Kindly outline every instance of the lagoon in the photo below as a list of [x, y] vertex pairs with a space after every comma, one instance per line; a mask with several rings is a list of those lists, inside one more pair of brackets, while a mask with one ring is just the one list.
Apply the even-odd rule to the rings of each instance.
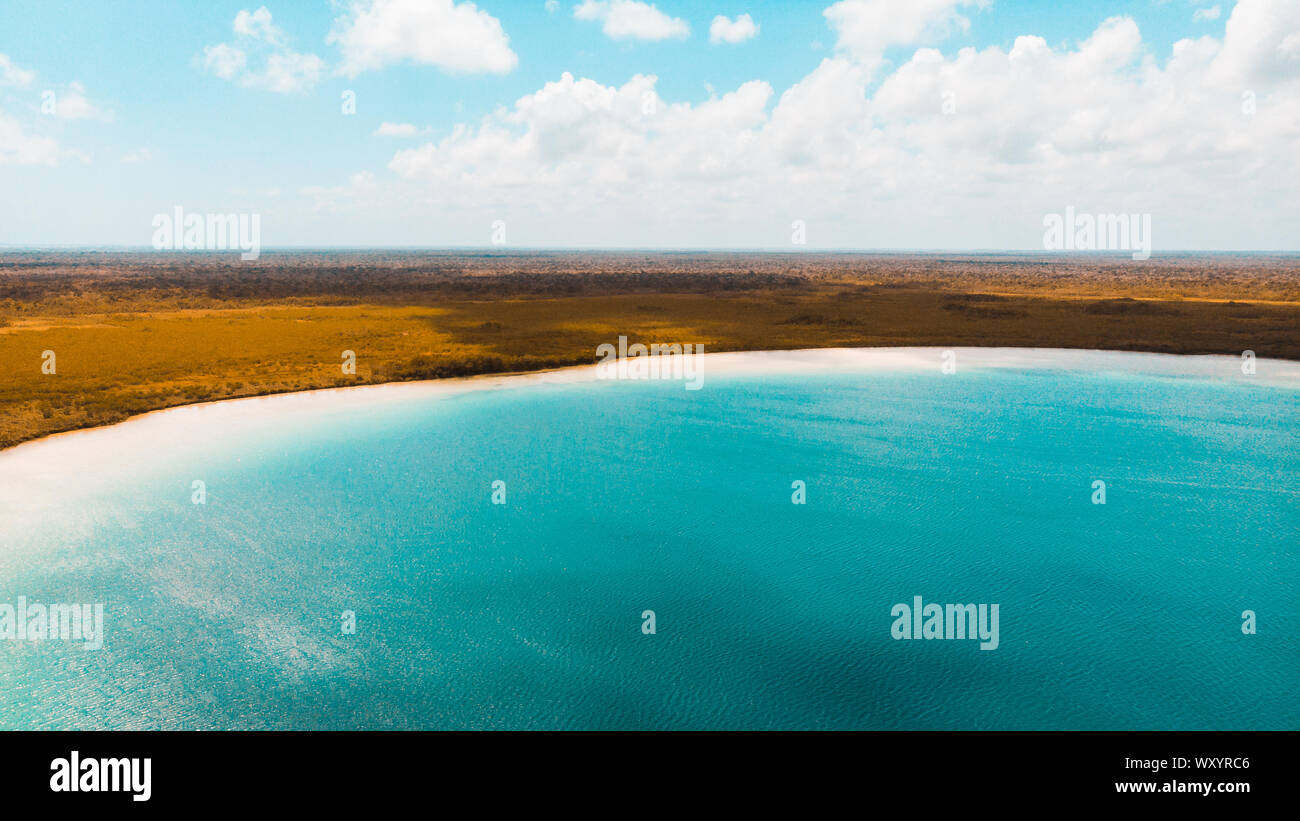
[[[1300, 729], [1300, 364], [1262, 359], [1248, 376], [1234, 358], [1041, 350], [956, 349], [956, 373], [944, 374], [938, 349], [707, 354], [698, 391], [675, 381], [596, 380], [591, 367], [536, 375], [380, 386], [243, 400], [169, 410], [103, 429], [54, 437], [0, 452], [0, 601], [104, 604], [103, 648], [62, 641], [0, 641], [0, 728], [1000, 729]], [[972, 641], [895, 640], [891, 607], [916, 600], [999, 605], [999, 644], [988, 652]], [[1244, 611], [1256, 613], [1257, 633], [1242, 632]], [[644, 611], [654, 611], [655, 633], [642, 632]], [[493, 482], [504, 482], [504, 504], [493, 504]]]

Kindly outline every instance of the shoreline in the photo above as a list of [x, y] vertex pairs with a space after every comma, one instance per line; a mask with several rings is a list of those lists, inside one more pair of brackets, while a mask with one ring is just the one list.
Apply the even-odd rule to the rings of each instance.
[[[960, 367], [976, 369], [1029, 368], [1086, 371], [1106, 371], [1157, 376], [1226, 378], [1239, 373], [1240, 358], [1222, 354], [1196, 354], [1069, 348], [903, 346], [899, 347], [841, 347], [705, 352], [701, 361], [724, 366], [723, 376], [804, 372], [882, 371], [931, 367], [938, 371], [943, 351], [954, 350]], [[431, 379], [401, 380], [336, 387], [272, 392], [254, 395], [174, 405], [137, 414], [110, 424], [79, 427], [20, 442], [0, 450], [0, 463], [38, 447], [163, 417], [172, 418], [218, 408], [245, 410], [271, 402], [307, 404], [330, 398], [341, 398], [349, 405], [367, 404], [364, 400], [383, 394], [382, 400], [391, 401], [437, 395], [452, 396], [484, 390], [522, 387], [530, 383], [569, 384], [605, 381], [596, 376], [597, 363], [524, 371], [516, 371]], [[1260, 385], [1300, 388], [1300, 360], [1257, 358], [1255, 364], [1266, 372], [1249, 377]], [[1102, 360], [1127, 360], [1131, 363], [1161, 366], [1123, 369], [1097, 367], [1108, 363]], [[703, 370], [706, 379], [712, 366]]]
[[[1291, 259], [1232, 254], [1133, 264], [1121, 258], [1057, 256], [1035, 258], [925, 254], [898, 257], [789, 254], [478, 255], [480, 254], [289, 254], [249, 267], [211, 256], [187, 254], [125, 254], [106, 259], [54, 253], [16, 258], [0, 274], [0, 289], [15, 298], [0, 301], [0, 359], [10, 366], [0, 385], [0, 451], [57, 434], [111, 425], [152, 411], [213, 401], [351, 386], [520, 373], [593, 363], [598, 347], [624, 334], [633, 340], [705, 344], [707, 352], [889, 347], [1029, 347], [1236, 356], [1251, 349], [1260, 357], [1300, 361], [1300, 267]], [[46, 350], [58, 354], [58, 379], [51, 379], [41, 358]], [[339, 359], [354, 351], [355, 374], [340, 373]]]

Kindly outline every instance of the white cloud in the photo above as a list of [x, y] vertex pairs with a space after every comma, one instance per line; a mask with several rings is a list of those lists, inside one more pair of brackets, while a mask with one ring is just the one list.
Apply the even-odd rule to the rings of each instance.
[[735, 44], [751, 39], [759, 33], [759, 26], [755, 24], [749, 14], [745, 13], [740, 15], [733, 21], [722, 15], [715, 16], [710, 27], [710, 42], [714, 44], [725, 43]]
[[824, 10], [823, 14], [837, 34], [837, 48], [872, 66], [879, 62], [886, 48], [896, 45], [913, 45], [925, 40], [945, 37], [955, 30], [966, 30], [970, 21], [957, 11], [961, 7], [986, 5], [986, 0], [911, 0], [901, 3], [890, 0], [841, 0]]
[[[271, 13], [264, 5], [255, 11], [239, 10], [232, 26], [237, 42], [216, 44], [204, 48], [202, 66], [208, 72], [224, 80], [237, 81], [241, 86], [288, 94], [308, 91], [318, 83], [326, 68], [325, 62], [317, 55], [294, 52], [287, 44], [288, 39], [283, 31], [273, 23]], [[249, 68], [249, 51], [265, 56], [264, 68], [259, 72]]]
[[573, 10], [575, 18], [586, 21], [603, 21], [602, 31], [611, 39], [634, 39], [655, 41], [669, 39], [681, 39], [689, 36], [690, 27], [683, 19], [671, 17], [659, 10], [656, 6], [635, 0], [585, 0]]
[[374, 136], [395, 137], [414, 137], [422, 133], [427, 133], [427, 128], [422, 130], [413, 124], [405, 123], [401, 123], [383, 122], [373, 133]]
[[327, 40], [339, 45], [343, 56], [342, 73], [351, 76], [404, 60], [435, 66], [451, 73], [508, 73], [516, 67], [518, 60], [499, 21], [473, 3], [450, 0], [359, 0], [352, 4], [347, 14], [337, 19]]
[[0, 114], [0, 165], [57, 165], [62, 153], [56, 141], [51, 138], [27, 134], [19, 123]]
[[546, 0], [545, 4], [545, 8], [548, 13], [552, 13], [559, 9], [559, 4], [558, 0]]
[[72, 82], [62, 92], [54, 92], [54, 115], [61, 119], [70, 120], [80, 120], [85, 119], [106, 120], [111, 119], [111, 115], [92, 104], [86, 96], [84, 86], [77, 82]]
[[239, 35], [247, 36], [264, 41], [273, 45], [281, 44], [284, 38], [282, 30], [273, 24], [271, 12], [264, 5], [253, 12], [242, 10], [237, 13], [233, 26], [234, 32]]
[[7, 55], [0, 53], [0, 87], [9, 86], [24, 88], [31, 85], [37, 75], [34, 71], [22, 69], [13, 63]]
[[[56, 166], [64, 159], [74, 159], [89, 163], [89, 157], [81, 151], [62, 148], [54, 138], [30, 133], [21, 122], [0, 112], [0, 166]], [[43, 115], [62, 120], [111, 119], [111, 115], [90, 102], [81, 83], [73, 82], [60, 89], [49, 88], [41, 91], [40, 110]], [[0, 54], [0, 87], [29, 88], [37, 77], [36, 72], [18, 67], [6, 54]]]
[[244, 51], [230, 44], [222, 43], [204, 48], [204, 68], [222, 79], [231, 80], [244, 71], [247, 61], [247, 56]]
[[461, 126], [441, 141], [397, 153], [388, 167], [403, 177], [425, 181], [476, 200], [497, 190], [525, 190], [546, 199], [571, 190], [571, 200], [581, 201], [589, 191], [634, 184], [639, 198], [654, 199], [652, 192], [659, 186], [674, 187], [684, 180], [694, 184], [730, 179], [744, 159], [765, 119], [764, 109], [773, 94], [769, 84], [754, 80], [723, 96], [697, 105], [665, 103], [656, 92], [657, 77], [637, 75], [619, 88], [567, 74], [482, 121], [478, 127]]
[[152, 158], [152, 152], [147, 148], [141, 148], [129, 151], [121, 157], [121, 162], [125, 164], [137, 164], [149, 162]]
[[1226, 23], [1222, 51], [1211, 68], [1214, 80], [1226, 83], [1234, 77], [1247, 88], [1279, 81], [1294, 80], [1300, 75], [1300, 3], [1291, 0], [1238, 0]]
[[268, 57], [265, 70], [260, 74], [249, 74], [244, 79], [244, 84], [250, 87], [259, 88], [278, 93], [292, 93], [309, 90], [316, 85], [325, 69], [324, 61], [318, 56], [311, 54], [301, 54], [289, 51], [272, 54]]
[[[515, 241], [563, 244], [699, 244], [754, 244], [754, 231], [765, 231], [772, 245], [786, 244], [791, 219], [806, 219], [817, 241], [856, 247], [1031, 247], [1041, 240], [1041, 214], [1071, 205], [1094, 212], [1152, 212], [1158, 248], [1296, 244], [1291, 226], [1300, 218], [1300, 199], [1292, 182], [1300, 173], [1300, 45], [1300, 5], [1290, 0], [1239, 0], [1222, 36], [1182, 40], [1157, 60], [1132, 19], [1103, 20], [1084, 42], [1052, 47], [1039, 36], [1018, 36], [1011, 47], [963, 48], [951, 55], [923, 47], [876, 84], [860, 50], [843, 49], [778, 96], [767, 83], [755, 80], [704, 104], [672, 103], [658, 96], [656, 77], [637, 75], [619, 87], [567, 74], [475, 123], [459, 124], [448, 137], [395, 153], [389, 165], [402, 186], [425, 186], [427, 203], [456, 203], [457, 212], [479, 221], [512, 208], [531, 216], [511, 223]], [[1241, 106], [1245, 89], [1256, 95], [1253, 115]]]
[[1211, 7], [1198, 9], [1193, 13], [1193, 21], [1197, 22], [1205, 20], [1216, 20], [1220, 18], [1221, 12], [1220, 6], [1216, 5]]

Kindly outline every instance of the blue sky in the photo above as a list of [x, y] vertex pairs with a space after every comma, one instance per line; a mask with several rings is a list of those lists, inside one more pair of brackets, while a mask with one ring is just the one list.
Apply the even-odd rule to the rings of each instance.
[[[1231, 117], [1246, 86], [1261, 100], [1289, 100], [1297, 74], [1289, 61], [1293, 1], [1242, 0], [1276, 31], [1273, 41], [1248, 44], [1273, 56], [1265, 69], [1237, 58], [1226, 81], [1225, 28], [1236, 4], [1177, 0], [1072, 4], [1011, 0], [989, 2], [848, 0], [870, 31], [918, 3], [934, 7], [916, 34], [855, 41], [827, 15], [831, 2], [654, 2], [654, 12], [689, 25], [688, 37], [609, 37], [599, 19], [578, 19], [576, 4], [485, 0], [468, 11], [495, 21], [517, 60], [509, 70], [450, 67], [427, 42], [413, 56], [395, 39], [379, 65], [350, 73], [338, 33], [371, 9], [367, 2], [78, 2], [7, 0], [0, 6], [0, 64], [13, 69], [0, 89], [0, 243], [148, 244], [149, 217], [180, 204], [193, 211], [261, 212], [266, 245], [486, 245], [491, 217], [506, 219], [520, 244], [780, 247], [792, 218], [771, 204], [790, 201], [809, 211], [809, 245], [832, 247], [1032, 247], [1041, 230], [1034, 222], [1055, 203], [1105, 211], [1149, 210], [1178, 247], [1294, 247], [1295, 240], [1255, 213], [1271, 192], [1256, 190], [1242, 222], [1211, 232], [1181, 212], [1200, 172], [1245, 190], [1291, 168], [1265, 156], [1295, 145], [1290, 106], [1280, 106], [1254, 157], [1238, 148], [1224, 157], [1203, 156], [1174, 118], [1139, 129], [1138, 144], [1116, 144], [1132, 106], [1183, 105], [1204, 106], [1203, 81], [1185, 80], [1168, 66], [1176, 43], [1206, 37], [1222, 45], [1195, 68], [1223, 82], [1222, 114]], [[997, 100], [956, 108], [970, 132], [957, 141], [927, 131], [894, 88], [930, 88], [906, 70], [919, 49], [936, 48], [945, 63], [932, 69], [973, 91], [1019, 81], [997, 67], [958, 64], [962, 48], [1009, 54], [1024, 35], [1041, 37], [1060, 71], [1107, 20], [1131, 21], [1140, 40], [1122, 40], [1119, 63], [1099, 62], [1109, 86], [1075, 108], [1045, 112], [1061, 129], [1032, 137], [1040, 155], [1009, 159]], [[656, 106], [683, 109], [670, 126], [617, 123], [617, 104], [597, 101], [602, 89], [627, 91], [636, 76], [652, 77]], [[560, 108], [572, 99], [590, 118], [555, 122], [509, 113], [566, 74], [594, 83], [543, 103]], [[268, 89], [248, 77], [275, 52], [319, 59], [315, 77], [290, 89]], [[777, 111], [787, 91], [829, 78], [835, 68], [843, 79], [794, 120], [810, 124], [806, 135], [781, 125]], [[710, 43], [711, 20], [746, 14], [759, 26], [755, 37], [735, 43]], [[493, 129], [537, 139], [510, 147], [510, 172], [482, 167]], [[206, 55], [223, 42], [248, 53], [248, 73], [223, 78]], [[1102, 142], [1061, 151], [1062, 134], [1100, 118], [1109, 117]], [[708, 105], [756, 80], [768, 89], [760, 107], [738, 100], [707, 116]], [[275, 33], [259, 40], [234, 32], [237, 15], [263, 10]], [[935, 167], [979, 167], [972, 179], [935, 185]], [[863, 112], [850, 122], [817, 121], [845, 99]], [[41, 112], [48, 92], [81, 108], [66, 117]], [[1238, 123], [1207, 127], [1203, 143], [1232, 143]], [[1143, 162], [1144, 152], [1176, 166], [1166, 183]], [[1105, 192], [1084, 171], [1091, 163], [1116, 175]], [[376, 136], [384, 122], [415, 126], [411, 137]], [[565, 132], [591, 139], [556, 152], [546, 145]], [[1155, 131], [1180, 133], [1181, 145], [1152, 149]], [[999, 209], [1015, 215], [1019, 228], [1002, 230], [989, 219]], [[394, 16], [400, 36], [437, 38]], [[1066, 74], [1063, 99], [1093, 79]], [[890, 230], [875, 230], [870, 211], [888, 208]], [[812, 173], [799, 141], [820, 146]], [[341, 94], [356, 94], [356, 115], [341, 113]], [[671, 146], [699, 138], [691, 155], [673, 155]], [[1128, 169], [1142, 175], [1140, 190], [1121, 186]], [[1040, 204], [1032, 192], [1047, 183], [1060, 189]], [[851, 169], [852, 183], [834, 180], [836, 165]], [[429, 2], [466, 13], [467, 3]], [[1162, 76], [1142, 78], [1145, 60]], [[1273, 208], [1295, 208], [1283, 192]], [[609, 146], [617, 146], [617, 165], [607, 164]], [[733, 142], [744, 149], [708, 154]], [[700, 215], [680, 213], [703, 201]]]

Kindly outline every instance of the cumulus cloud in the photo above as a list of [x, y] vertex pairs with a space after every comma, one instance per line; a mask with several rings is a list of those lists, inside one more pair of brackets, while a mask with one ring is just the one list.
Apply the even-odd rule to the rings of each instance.
[[632, 39], [654, 41], [669, 39], [683, 39], [689, 36], [690, 27], [684, 20], [672, 17], [659, 10], [656, 6], [636, 0], [586, 0], [574, 8], [575, 19], [602, 22], [602, 32], [612, 39]]
[[1193, 13], [1193, 21], [1197, 22], [1205, 20], [1216, 20], [1220, 18], [1221, 12], [1220, 6], [1216, 5], [1211, 7], [1198, 9]]
[[513, 108], [489, 116], [476, 128], [460, 126], [443, 141], [396, 153], [389, 167], [400, 175], [445, 184], [473, 187], [515, 186], [616, 185], [631, 182], [670, 182], [679, 178], [705, 180], [727, 175], [753, 136], [751, 129], [761, 124], [772, 89], [767, 83], [753, 81], [722, 97], [697, 105], [664, 103], [655, 90], [657, 77], [637, 75], [619, 88], [565, 74], [533, 94], [518, 100]]
[[751, 39], [759, 33], [759, 26], [755, 24], [750, 15], [746, 13], [738, 16], [734, 21], [722, 15], [715, 16], [710, 27], [710, 42], [714, 44], [725, 43], [735, 44]]
[[824, 10], [823, 14], [837, 35], [836, 48], [870, 65], [880, 62], [886, 48], [897, 45], [913, 45], [925, 40], [941, 39], [956, 30], [967, 30], [970, 20], [958, 11], [962, 8], [986, 6], [986, 0], [909, 0], [905, 4], [886, 0], [841, 0]]
[[[205, 47], [201, 63], [206, 71], [224, 80], [235, 81], [245, 87], [287, 94], [308, 91], [318, 83], [325, 69], [325, 62], [317, 55], [297, 52], [288, 47], [288, 39], [283, 30], [274, 24], [271, 12], [265, 6], [253, 11], [239, 10], [232, 25], [236, 38], [234, 43], [221, 43]], [[250, 52], [265, 59], [262, 70], [256, 71], [250, 68]]]
[[451, 73], [508, 73], [516, 67], [518, 60], [499, 21], [473, 3], [450, 0], [361, 0], [352, 4], [346, 14], [336, 20], [328, 40], [339, 45], [343, 58], [341, 73], [351, 76], [404, 60], [437, 67]]
[[283, 40], [283, 32], [273, 24], [271, 12], [265, 7], [260, 7], [255, 11], [242, 10], [237, 13], [233, 26], [236, 34], [263, 40], [268, 43], [275, 45], [281, 44]]
[[0, 53], [0, 87], [9, 86], [23, 88], [31, 85], [36, 76], [35, 71], [25, 70], [14, 64], [7, 55]]
[[[544, 240], [588, 243], [603, 224], [615, 243], [635, 244], [660, 235], [717, 246], [769, 224], [776, 245], [794, 217], [816, 222], [820, 236], [843, 245], [936, 247], [934, 214], [947, 214], [945, 241], [972, 247], [1027, 247], [1041, 237], [1041, 215], [1071, 205], [1100, 212], [1153, 212], [1158, 244], [1218, 241], [1226, 247], [1273, 239], [1300, 215], [1300, 199], [1291, 183], [1300, 171], [1300, 50], [1300, 5], [1284, 0], [1240, 0], [1227, 22], [1224, 38], [1184, 39], [1158, 59], [1131, 18], [1101, 21], [1088, 38], [1072, 46], [1051, 46], [1041, 36], [1018, 36], [1010, 47], [962, 48], [952, 55], [924, 47], [877, 82], [873, 62], [846, 48], [780, 94], [757, 79], [703, 103], [670, 102], [660, 97], [655, 76], [637, 75], [619, 87], [567, 74], [475, 123], [463, 123], [439, 141], [396, 152], [388, 166], [399, 178], [486, 217], [508, 205], [553, 218]], [[587, 233], [563, 236], [569, 224]], [[1231, 229], [1220, 218], [1234, 213]]]
[[46, 165], [53, 166], [58, 164], [62, 154], [57, 142], [51, 138], [28, 134], [18, 122], [6, 117], [0, 112], [0, 166], [9, 165]]
[[1300, 3], [1277, 0], [1239, 0], [1226, 23], [1222, 51], [1211, 68], [1214, 82], [1228, 82], [1237, 79], [1251, 86], [1296, 79], [1300, 72]]
[[[55, 138], [30, 132], [24, 124], [0, 111], [0, 166], [55, 166], [65, 159], [75, 159], [88, 163], [89, 157], [81, 151], [62, 148]], [[41, 91], [39, 109], [43, 120], [48, 117], [58, 120], [111, 119], [111, 115], [90, 101], [82, 83], [72, 82], [60, 88], [46, 88]], [[20, 68], [6, 54], [0, 54], [0, 87], [30, 88], [37, 78], [36, 71]]]

